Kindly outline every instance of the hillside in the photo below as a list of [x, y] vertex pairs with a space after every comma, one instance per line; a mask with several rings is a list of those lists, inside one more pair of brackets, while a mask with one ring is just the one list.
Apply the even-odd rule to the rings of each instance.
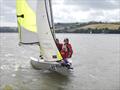
[[120, 24], [111, 24], [107, 23], [109, 24], [105, 23], [107, 24], [92, 24], [81, 27], [79, 28], [82, 29], [89, 29], [87, 28], [94, 29], [99, 29], [97, 30], [102, 29], [107, 29], [105, 28], [112, 30], [116, 30], [120, 28]]
[[[55, 26], [55, 32], [58, 33], [111, 33], [112, 35], [112, 33], [116, 34], [120, 34], [120, 22], [116, 23], [111, 23], [97, 22], [89, 22], [87, 23], [57, 23], [53, 26]], [[18, 32], [17, 27], [0, 27], [0, 32]]]
[[69, 24], [71, 23], [65, 24], [59, 24], [61, 23], [57, 24], [56, 25], [56, 29], [55, 27], [56, 31], [56, 32], [61, 33], [111, 33], [112, 35], [112, 33], [116, 34], [120, 33], [120, 22], [115, 23], [111, 23], [97, 22], [89, 22], [87, 23], [73, 23]]

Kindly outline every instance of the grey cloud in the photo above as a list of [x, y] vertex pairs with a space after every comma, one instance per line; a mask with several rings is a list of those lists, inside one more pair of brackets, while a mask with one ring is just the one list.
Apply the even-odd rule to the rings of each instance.
[[16, 20], [16, 9], [15, 11], [16, 4], [15, 6], [16, 2], [15, 1], [17, 0], [1, 0], [0, 5], [0, 16], [2, 19], [2, 20], [10, 22], [15, 22]]
[[2, 3], [3, 5], [13, 8], [17, 7], [16, 6], [16, 0], [3, 0]]
[[64, 4], [69, 5], [76, 5], [84, 10], [95, 9], [105, 9], [103, 10], [110, 9], [116, 9], [120, 8], [120, 0], [64, 0]]
[[[65, 4], [62, 6], [65, 6], [65, 7], [66, 8], [62, 7], [61, 14], [64, 14], [59, 16], [59, 18], [57, 14], [56, 15], [54, 14], [54, 17], [55, 21], [61, 22], [64, 21], [62, 22], [66, 21], [64, 22], [68, 21], [72, 21], [71, 22], [75, 20], [73, 15], [70, 15], [70, 12], [79, 12], [80, 10], [85, 11], [90, 11], [88, 10], [93, 9], [94, 12], [89, 14], [92, 16], [87, 18], [86, 17], [86, 21], [92, 20], [95, 19], [96, 16], [97, 20], [100, 16], [104, 16], [102, 11], [105, 10], [103, 11], [111, 10], [112, 12], [112, 9], [120, 9], [120, 0], [63, 0], [65, 1], [61, 4]], [[0, 18], [2, 18], [2, 20], [10, 22], [16, 22], [16, 0], [0, 0]], [[52, 4], [54, 5], [58, 5], [58, 7], [61, 2], [61, 0], [52, 0]], [[114, 15], [111, 17], [115, 20], [117, 20], [117, 16], [116, 18], [117, 15]], [[68, 9], [70, 8], [66, 6], [73, 6], [72, 7], [74, 8], [70, 9]], [[54, 10], [57, 8], [52, 8], [54, 9], [53, 12], [54, 13]], [[79, 17], [78, 18], [79, 20]]]

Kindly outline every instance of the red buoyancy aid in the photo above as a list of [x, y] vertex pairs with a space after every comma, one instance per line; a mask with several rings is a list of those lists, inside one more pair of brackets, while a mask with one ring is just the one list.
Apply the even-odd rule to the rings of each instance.
[[73, 53], [72, 47], [71, 44], [67, 43], [69, 44], [66, 44], [67, 50], [67, 58], [71, 58]]
[[59, 43], [60, 44], [56, 44], [59, 51], [63, 50], [62, 49], [63, 44]]
[[67, 58], [68, 54], [65, 50], [61, 50], [60, 52], [63, 59], [63, 60]]

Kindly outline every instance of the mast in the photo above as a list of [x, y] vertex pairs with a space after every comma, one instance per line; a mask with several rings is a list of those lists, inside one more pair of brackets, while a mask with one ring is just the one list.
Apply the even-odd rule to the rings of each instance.
[[51, 17], [52, 27], [52, 31], [54, 39], [56, 39], [55, 33], [55, 29], [54, 24], [53, 15], [52, 4], [51, 5], [52, 0], [49, 0], [50, 7]]

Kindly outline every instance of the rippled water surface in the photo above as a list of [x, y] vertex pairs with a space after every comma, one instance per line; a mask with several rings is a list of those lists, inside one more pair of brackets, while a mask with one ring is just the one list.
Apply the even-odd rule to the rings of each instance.
[[72, 45], [73, 46], [74, 54], [72, 58], [73, 62], [74, 69], [73, 73], [68, 76], [63, 76], [59, 74], [53, 72], [36, 70], [31, 67], [30, 62], [30, 57], [33, 56], [35, 57], [39, 55], [39, 48], [36, 46], [31, 46], [25, 47], [27, 46], [21, 46], [21, 48], [18, 44], [18, 35], [15, 33], [9, 34], [11, 33], [0, 33], [0, 90], [120, 90], [120, 85], [119, 87], [120, 81], [120, 35], [110, 34], [57, 34], [57, 37], [60, 39], [61, 43], [63, 39], [67, 37], [69, 38]]

